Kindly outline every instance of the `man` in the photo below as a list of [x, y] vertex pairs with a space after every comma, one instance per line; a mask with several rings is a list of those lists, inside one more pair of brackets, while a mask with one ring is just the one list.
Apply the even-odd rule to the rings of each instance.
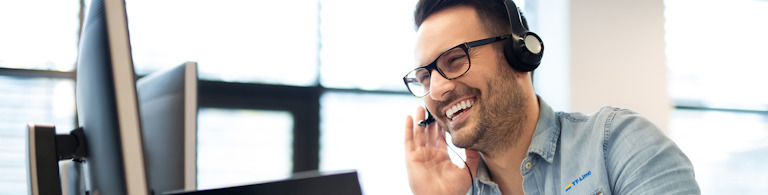
[[[418, 97], [423, 96], [427, 108], [437, 122], [424, 127], [415, 123], [425, 124], [425, 108], [418, 107], [415, 119], [408, 115], [405, 131], [406, 158], [410, 185], [414, 194], [659, 194], [700, 194], [699, 189], [694, 177], [693, 167], [682, 151], [653, 124], [638, 114], [625, 109], [605, 107], [593, 115], [573, 113], [554, 112], [533, 90], [530, 71], [512, 67], [518, 62], [505, 57], [504, 45], [510, 35], [516, 32], [502, 0], [423, 0], [418, 3], [414, 16], [417, 28], [416, 59], [418, 66], [404, 78], [409, 90]], [[454, 145], [466, 149], [466, 166], [460, 169], [450, 161], [443, 134], [451, 133]]]

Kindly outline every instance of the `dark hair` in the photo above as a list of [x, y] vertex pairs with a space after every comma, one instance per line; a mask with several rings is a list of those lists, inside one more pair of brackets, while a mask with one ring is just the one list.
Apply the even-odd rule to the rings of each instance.
[[[511, 33], [511, 29], [506, 8], [504, 4], [503, 0], [420, 0], [417, 4], [414, 14], [414, 20], [416, 29], [419, 28], [426, 18], [435, 13], [450, 8], [460, 6], [468, 6], [474, 8], [485, 32], [492, 36], [499, 36]], [[523, 25], [527, 28], [527, 23], [524, 17], [521, 15], [523, 21]]]

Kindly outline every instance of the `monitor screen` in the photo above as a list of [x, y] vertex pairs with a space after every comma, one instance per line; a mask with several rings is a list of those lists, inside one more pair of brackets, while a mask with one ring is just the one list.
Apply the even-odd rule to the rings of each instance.
[[86, 154], [84, 166], [86, 189], [92, 194], [148, 194], [147, 179], [143, 150], [139, 112], [136, 90], [135, 76], [131, 54], [125, 7], [125, 2], [121, 0], [93, 0], [85, 18], [81, 36], [76, 73], [76, 92], [77, 114], [78, 121], [85, 135]]
[[296, 173], [290, 178], [282, 180], [259, 183], [213, 189], [209, 189], [197, 191], [182, 191], [165, 193], [168, 195], [239, 195], [264, 194], [297, 195], [314, 194], [352, 195], [362, 195], [362, 190], [359, 183], [358, 175], [356, 171], [344, 171], [328, 172], [308, 171], [304, 172]]
[[197, 106], [197, 66], [195, 62], [186, 62], [184, 64], [156, 72], [140, 79], [137, 84], [144, 142], [150, 190], [155, 194], [171, 191], [196, 189], [196, 170]]

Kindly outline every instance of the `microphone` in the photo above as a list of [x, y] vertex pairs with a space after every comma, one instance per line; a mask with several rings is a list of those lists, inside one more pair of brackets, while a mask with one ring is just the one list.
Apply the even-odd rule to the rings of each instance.
[[435, 120], [434, 118], [428, 110], [426, 110], [427, 114], [427, 118], [424, 120], [419, 121], [418, 124], [420, 126], [425, 127], [435, 122]]

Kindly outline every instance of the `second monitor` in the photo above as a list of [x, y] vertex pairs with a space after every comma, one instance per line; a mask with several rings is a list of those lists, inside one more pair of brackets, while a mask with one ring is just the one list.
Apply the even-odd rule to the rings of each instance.
[[196, 150], [197, 130], [197, 84], [198, 80], [197, 71], [197, 64], [193, 62], [187, 62], [181, 65], [154, 73], [140, 79], [137, 84], [142, 126], [145, 158], [150, 190], [155, 194], [161, 194], [168, 191], [185, 190], [196, 190], [197, 160]]

